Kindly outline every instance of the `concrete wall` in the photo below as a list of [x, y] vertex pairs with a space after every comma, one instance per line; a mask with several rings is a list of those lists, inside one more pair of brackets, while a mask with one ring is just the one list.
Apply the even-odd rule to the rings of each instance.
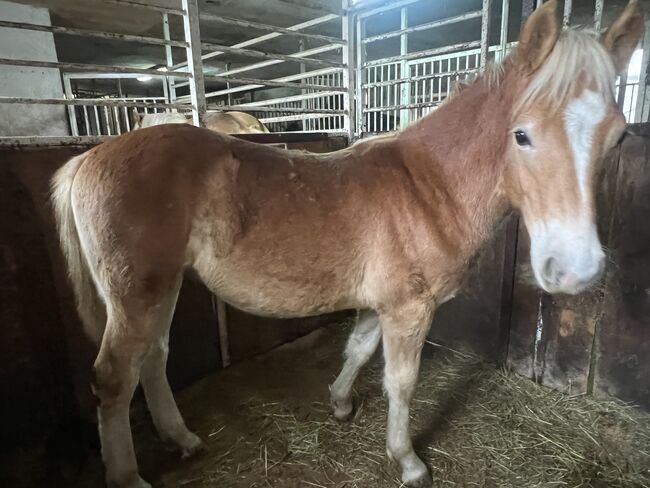
[[[52, 136], [69, 135], [66, 107], [62, 106], [44, 105], [0, 104], [0, 136]], [[59, 70], [45, 68], [17, 67], [0, 65], [0, 96], [43, 98], [63, 98], [63, 92]], [[57, 57], [53, 35], [49, 33], [4, 28], [0, 28], [0, 45], [1, 57], [45, 61], [57, 61]], [[51, 26], [49, 10], [0, 0], [0, 20], [25, 22]]]

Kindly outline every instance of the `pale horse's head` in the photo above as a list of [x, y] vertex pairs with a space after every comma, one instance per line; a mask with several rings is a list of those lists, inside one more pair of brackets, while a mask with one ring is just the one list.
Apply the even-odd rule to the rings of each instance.
[[551, 0], [535, 11], [529, 18], [522, 30], [518, 45], [510, 60], [509, 72], [520, 78], [511, 117], [506, 148], [506, 186], [510, 202], [520, 211], [531, 240], [531, 263], [536, 281], [546, 292], [579, 293], [599, 279], [605, 266], [605, 256], [597, 233], [595, 209], [595, 167], [608, 150], [615, 146], [625, 132], [626, 121], [614, 98], [615, 75], [624, 71], [643, 34], [644, 26], [642, 11], [635, 0], [631, 1], [622, 14], [603, 35], [569, 29], [562, 32], [556, 13], [556, 0]]

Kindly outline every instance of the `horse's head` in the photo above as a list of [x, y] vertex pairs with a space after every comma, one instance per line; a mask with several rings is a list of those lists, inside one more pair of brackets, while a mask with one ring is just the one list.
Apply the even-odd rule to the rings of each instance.
[[517, 49], [509, 61], [506, 77], [513, 81], [509, 86], [514, 87], [514, 101], [506, 152], [507, 165], [506, 188], [512, 204], [520, 210], [531, 239], [531, 261], [535, 277], [539, 285], [548, 292], [579, 293], [599, 278], [604, 268], [605, 258], [596, 229], [594, 196], [596, 163], [623, 135], [626, 127], [625, 118], [616, 104], [613, 90], [616, 74], [624, 71], [643, 33], [643, 14], [636, 1], [632, 0], [622, 14], [600, 38], [583, 31], [569, 30], [562, 32], [556, 16], [556, 0], [551, 0], [533, 13], [523, 27]]

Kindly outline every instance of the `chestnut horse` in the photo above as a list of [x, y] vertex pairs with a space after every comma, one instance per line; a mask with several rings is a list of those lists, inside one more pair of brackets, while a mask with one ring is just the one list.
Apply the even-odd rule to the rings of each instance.
[[230, 304], [252, 313], [276, 317], [295, 317], [353, 308], [363, 310], [347, 344], [344, 368], [330, 389], [335, 416], [343, 420], [352, 412], [351, 388], [357, 375], [382, 340], [385, 363], [385, 389], [388, 400], [387, 453], [401, 466], [403, 483], [411, 487], [431, 486], [432, 480], [423, 461], [414, 453], [409, 432], [409, 404], [415, 387], [421, 351], [435, 308], [455, 295], [469, 260], [492, 234], [510, 208], [519, 209], [532, 240], [531, 259], [537, 284], [549, 292], [578, 293], [599, 278], [605, 262], [595, 225], [593, 172], [597, 161], [619, 140], [627, 124], [612, 95], [616, 72], [624, 70], [643, 33], [643, 15], [635, 0], [600, 39], [587, 32], [561, 29], [556, 18], [556, 0], [551, 0], [532, 14], [523, 27], [517, 49], [498, 69], [488, 70], [435, 111], [397, 134], [361, 141], [341, 151], [319, 155], [255, 144], [192, 126], [161, 126], [135, 131], [106, 142], [69, 161], [54, 177], [53, 196], [60, 235], [84, 324], [102, 341], [94, 367], [102, 452], [109, 487], [146, 487], [138, 472], [129, 421], [129, 404], [137, 384], [141, 382], [157, 431], [188, 456], [199, 448], [201, 440], [186, 428], [165, 376], [169, 327], [185, 268], [193, 268], [211, 290]]
[[[211, 130], [230, 134], [249, 133], [268, 133], [269, 131], [265, 125], [252, 115], [242, 112], [233, 111], [231, 112], [209, 112], [202, 116], [202, 124], [207, 128]], [[193, 121], [184, 114], [178, 113], [141, 114], [134, 111], [133, 118], [133, 130], [158, 125], [171, 123], [182, 124], [189, 124]]]

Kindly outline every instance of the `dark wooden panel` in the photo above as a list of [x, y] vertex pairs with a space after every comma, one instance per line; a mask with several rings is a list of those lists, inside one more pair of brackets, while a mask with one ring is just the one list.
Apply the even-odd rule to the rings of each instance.
[[429, 336], [431, 340], [456, 348], [469, 348], [490, 360], [499, 361], [503, 359], [507, 345], [510, 308], [503, 303], [509, 304], [514, 270], [514, 248], [517, 224], [514, 216], [503, 223], [494, 239], [486, 245], [472, 263], [466, 277], [462, 292], [455, 298], [437, 309]]
[[650, 180], [650, 125], [633, 127], [632, 131], [642, 135], [629, 135], [624, 141], [621, 148], [614, 212], [609, 240], [609, 247], [615, 264], [608, 276], [607, 292], [602, 318], [598, 331], [594, 361], [596, 365], [594, 388], [596, 394], [609, 395], [650, 408]]

